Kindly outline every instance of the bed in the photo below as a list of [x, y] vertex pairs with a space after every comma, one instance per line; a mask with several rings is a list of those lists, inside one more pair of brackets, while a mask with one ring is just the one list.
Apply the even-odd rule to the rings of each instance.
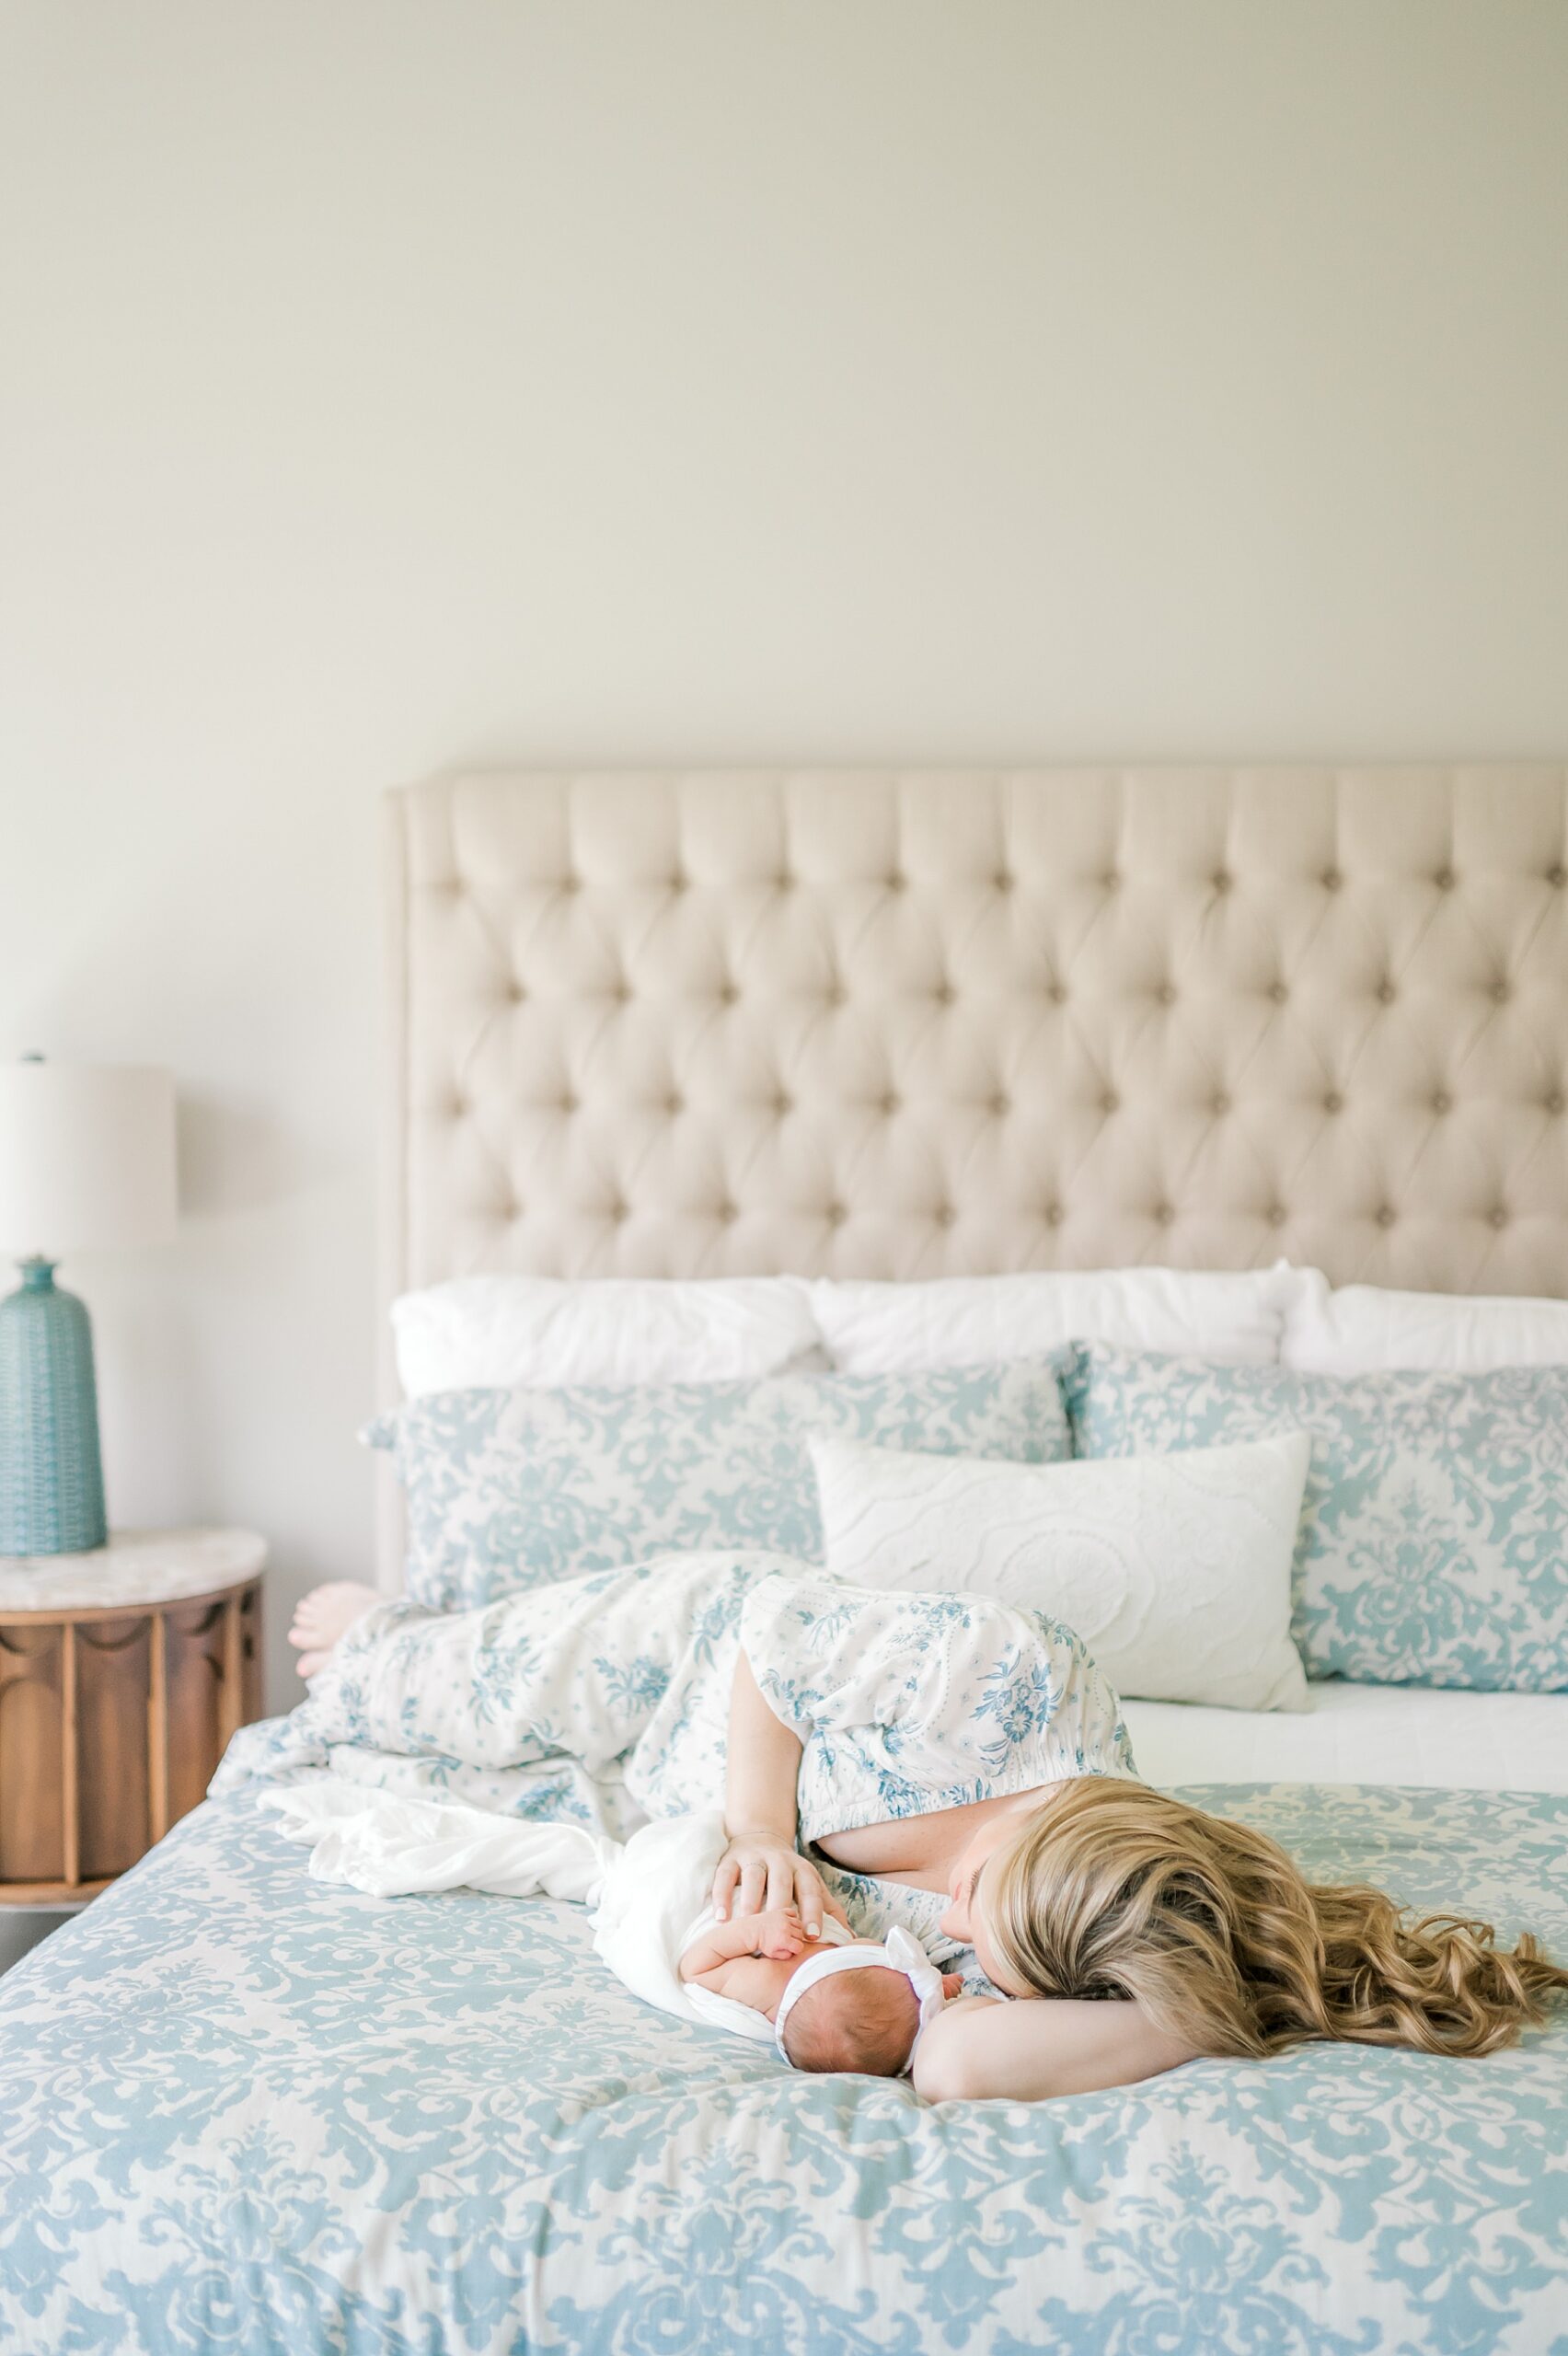
[[[1253, 1266], [1284, 1253], [1350, 1280], [1470, 1292], [1560, 1294], [1567, 1264], [1568, 780], [1561, 770], [534, 776], [441, 780], [390, 804], [388, 1289], [474, 1269], [659, 1276], [780, 1270], [893, 1278], [1054, 1265]], [[1268, 2066], [1202, 2062], [1136, 2090], [1050, 2105], [920, 2106], [901, 2085], [789, 2077], [764, 2052], [640, 2008], [594, 1961], [579, 1909], [467, 1895], [379, 1901], [318, 1884], [244, 1793], [200, 1807], [137, 1868], [0, 1982], [0, 2347], [54, 2350], [790, 2351], [1228, 2350], [1561, 2351], [1568, 2312], [1568, 2016], [1484, 2063], [1316, 2047]], [[1130, 1713], [1146, 1774], [1271, 1831], [1320, 1877], [1375, 1877], [1417, 1906], [1472, 1911], [1568, 1951], [1568, 1697], [1339, 1686], [1289, 1718], [1146, 1703]]]

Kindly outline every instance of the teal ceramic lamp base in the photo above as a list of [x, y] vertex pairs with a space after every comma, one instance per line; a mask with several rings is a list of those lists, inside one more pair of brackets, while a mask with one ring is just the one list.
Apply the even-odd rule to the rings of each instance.
[[37, 1555], [90, 1551], [107, 1542], [91, 1330], [87, 1311], [80, 1299], [54, 1285], [52, 1263], [34, 1258], [21, 1263], [22, 1285], [0, 1302], [0, 1555]]

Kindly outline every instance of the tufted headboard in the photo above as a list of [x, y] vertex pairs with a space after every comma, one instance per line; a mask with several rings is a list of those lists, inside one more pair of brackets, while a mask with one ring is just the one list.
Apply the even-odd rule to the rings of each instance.
[[1349, 1278], [1429, 1288], [1568, 1291], [1568, 768], [624, 772], [451, 776], [390, 796], [389, 1287], [487, 1267], [565, 1275], [793, 1271], [881, 1276], [1149, 1262], [1237, 1268], [1286, 1255]]

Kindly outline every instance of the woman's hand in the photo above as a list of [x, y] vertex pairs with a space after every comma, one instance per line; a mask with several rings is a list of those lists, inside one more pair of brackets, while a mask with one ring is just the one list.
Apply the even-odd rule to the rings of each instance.
[[819, 1937], [824, 1912], [848, 1926], [842, 1905], [826, 1890], [815, 1868], [776, 1831], [733, 1832], [716, 1869], [711, 1893], [714, 1916], [720, 1921], [794, 1906], [808, 1939]]

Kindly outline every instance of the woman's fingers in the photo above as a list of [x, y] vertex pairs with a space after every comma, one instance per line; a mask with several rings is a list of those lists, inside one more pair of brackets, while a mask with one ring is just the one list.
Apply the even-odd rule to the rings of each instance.
[[715, 1874], [712, 1888], [711, 1900], [715, 1920], [721, 1921], [728, 1919], [732, 1897], [739, 1878], [740, 1869], [738, 1862], [728, 1854], [721, 1860]]
[[831, 1915], [848, 1928], [847, 1918], [840, 1901], [826, 1890], [813, 1865], [793, 1852], [780, 1845], [736, 1842], [718, 1865], [712, 1887], [712, 1909], [717, 1921], [794, 1907], [807, 1938], [819, 1937], [824, 1915]]
[[735, 1900], [735, 1912], [745, 1916], [762, 1911], [762, 1903], [767, 1879], [766, 1865], [760, 1860], [748, 1860], [742, 1865], [739, 1887]]
[[806, 1937], [814, 1940], [820, 1935], [823, 1911], [823, 1894], [819, 1880], [810, 1866], [797, 1864], [794, 1879], [794, 1897]]
[[795, 1885], [790, 1858], [779, 1854], [769, 1860], [767, 1868], [766, 1906], [769, 1911], [776, 1911], [793, 1906], [795, 1898]]
[[802, 1863], [797, 1871], [797, 1896], [801, 1914], [813, 1936], [819, 1935], [823, 1914], [829, 1914], [847, 1928], [851, 1927], [843, 1905], [823, 1882], [813, 1867]]

